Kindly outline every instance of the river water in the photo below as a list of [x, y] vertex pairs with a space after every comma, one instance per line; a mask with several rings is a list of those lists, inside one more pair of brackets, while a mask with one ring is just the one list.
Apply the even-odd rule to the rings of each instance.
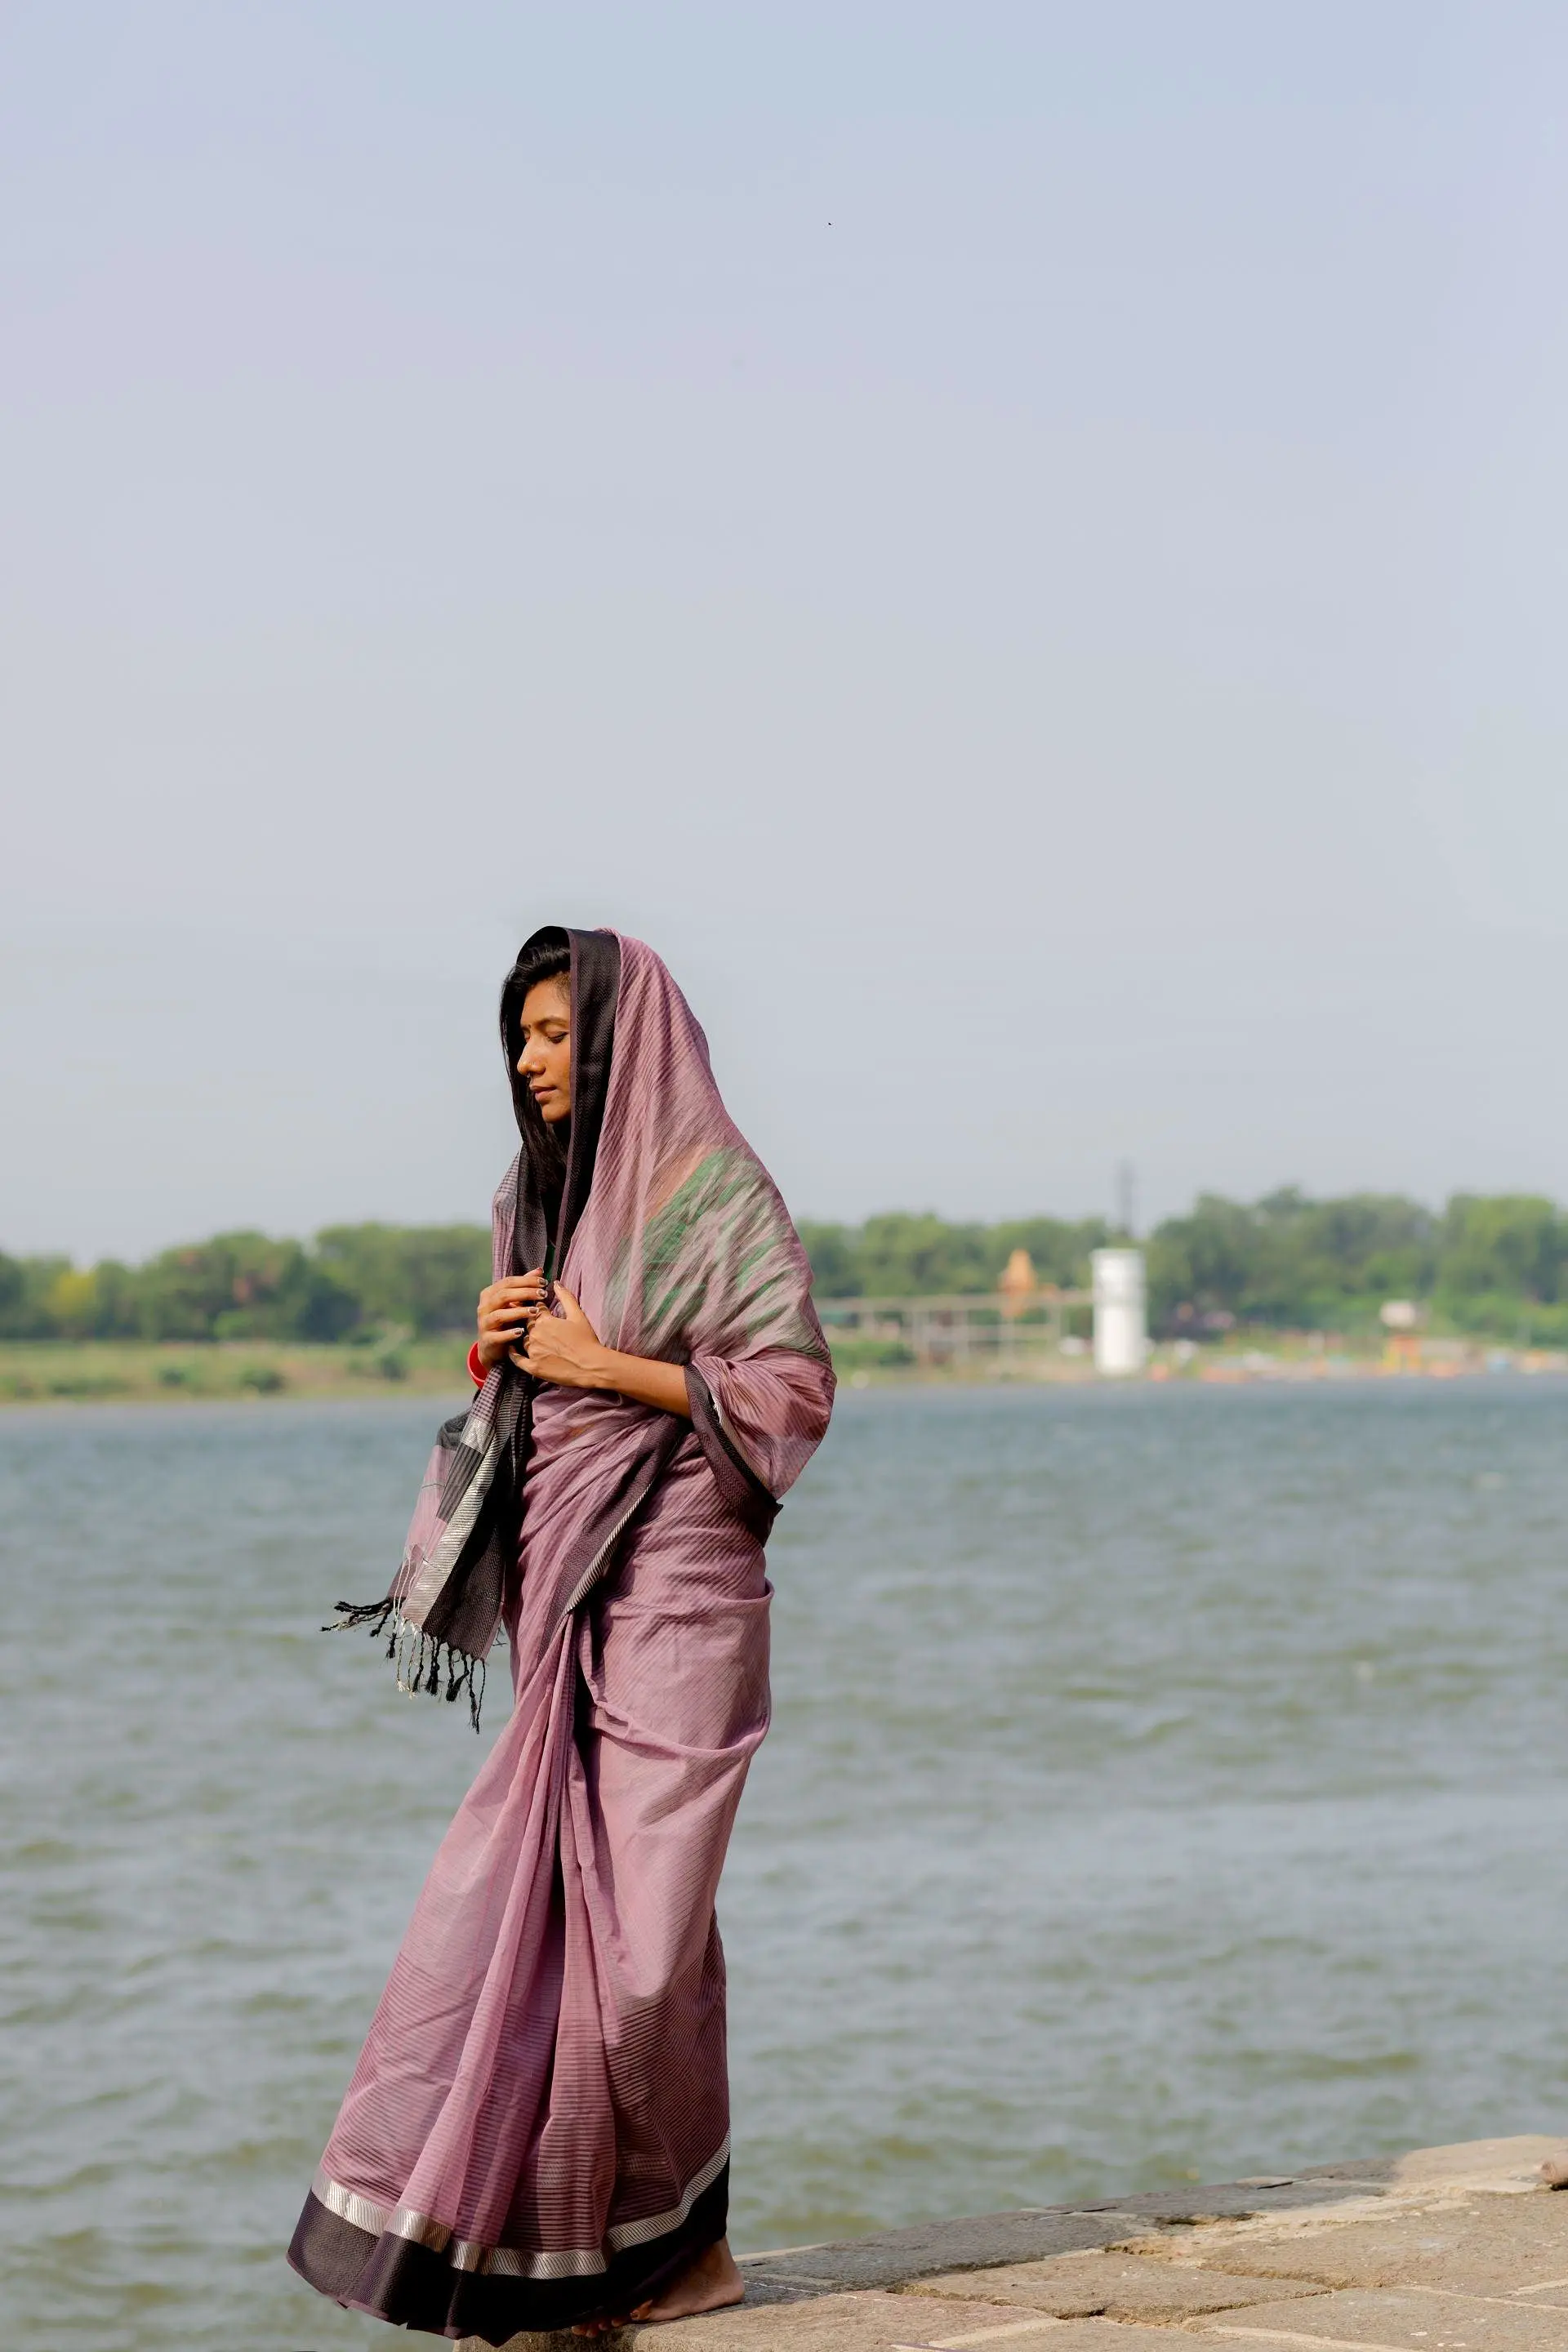
[[[773, 1538], [776, 1724], [753, 1773], [720, 1904], [731, 1969], [736, 2244], [751, 2249], [1005, 2205], [1038, 2204], [1568, 2124], [1563, 1856], [1568, 1839], [1568, 1384], [1497, 1381], [1268, 1391], [1036, 1389], [852, 1392]], [[16, 1412], [0, 1421], [0, 1527], [8, 1635], [0, 1651], [5, 1773], [0, 1802], [0, 2161], [7, 2342], [81, 2352], [321, 2352], [390, 2340], [300, 2287], [280, 2256], [427, 1860], [479, 1759], [460, 1709], [398, 1700], [368, 1642], [319, 1636], [324, 1604], [382, 1589], [440, 1410], [425, 1402]]]

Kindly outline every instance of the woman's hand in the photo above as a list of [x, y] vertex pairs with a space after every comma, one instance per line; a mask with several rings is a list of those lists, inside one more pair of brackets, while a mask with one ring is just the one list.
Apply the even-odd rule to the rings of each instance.
[[510, 1352], [518, 1341], [526, 1339], [530, 1325], [542, 1305], [545, 1285], [542, 1267], [520, 1276], [510, 1276], [484, 1289], [479, 1300], [477, 1351], [479, 1362], [487, 1372]]
[[585, 1313], [571, 1292], [559, 1283], [553, 1285], [552, 1297], [561, 1312], [536, 1309], [530, 1318], [522, 1353], [514, 1347], [510, 1351], [512, 1362], [540, 1380], [572, 1388], [592, 1390], [616, 1385], [607, 1376], [613, 1360], [612, 1352], [603, 1348]]
[[558, 1315], [538, 1307], [531, 1314], [524, 1350], [510, 1349], [512, 1362], [537, 1378], [569, 1388], [611, 1391], [689, 1420], [691, 1412], [681, 1366], [625, 1354], [604, 1347], [574, 1294], [556, 1282], [552, 1294], [561, 1311]]

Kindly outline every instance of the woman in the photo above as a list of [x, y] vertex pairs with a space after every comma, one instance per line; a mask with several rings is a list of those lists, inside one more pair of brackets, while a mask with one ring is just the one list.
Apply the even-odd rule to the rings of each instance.
[[746, 1768], [767, 1727], [767, 1585], [762, 1548], [778, 1505], [826, 1430], [834, 1384], [801, 1247], [776, 1191], [722, 1108], [700, 1026], [661, 961], [642, 943], [607, 931], [545, 930], [529, 940], [502, 991], [501, 1026], [522, 1147], [494, 1202], [494, 1283], [482, 1294], [469, 1369], [480, 1388], [468, 1415], [445, 1429], [387, 1601], [342, 1615], [389, 1633], [403, 1681], [473, 1698], [499, 1623], [510, 1635], [514, 1709], [437, 1853], [296, 2231], [289, 2260], [324, 2294], [398, 2326], [500, 2344], [520, 2330], [676, 2317], [742, 2299], [727, 2242], [728, 2138], [724, 1969], [712, 1905]]

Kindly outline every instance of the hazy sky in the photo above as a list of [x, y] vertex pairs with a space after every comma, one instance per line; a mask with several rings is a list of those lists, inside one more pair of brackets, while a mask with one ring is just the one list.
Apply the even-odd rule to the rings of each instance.
[[1105, 1208], [1125, 1156], [1152, 1217], [1206, 1187], [1568, 1188], [1562, 981], [1568, 940], [1568, 323], [1563, 308], [1568, 15], [1559, 5], [1418, 0], [647, 5], [11, 2], [0, 26], [0, 544], [4, 551], [0, 1247], [133, 1253], [227, 1225], [480, 1216], [511, 1144], [492, 1003], [518, 940], [542, 919], [616, 923], [664, 951], [706, 1024], [728, 1100], [800, 1213], [851, 1216], [894, 1204], [981, 1215]]

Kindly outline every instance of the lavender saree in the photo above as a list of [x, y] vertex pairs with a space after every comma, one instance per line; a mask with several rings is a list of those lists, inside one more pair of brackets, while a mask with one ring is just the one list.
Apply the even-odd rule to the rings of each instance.
[[[640, 942], [605, 933], [535, 935], [571, 940], [574, 1054], [571, 1162], [553, 1224], [560, 1275], [609, 1347], [685, 1364], [690, 1423], [616, 1396], [537, 1386], [504, 1367], [487, 1381], [461, 1433], [469, 1459], [491, 1464], [512, 1508], [491, 1517], [509, 1565], [492, 1602], [510, 1643], [513, 1711], [437, 1854], [300, 2221], [289, 2259], [325, 2295], [400, 2326], [489, 2341], [627, 2309], [724, 2233], [729, 2182], [724, 1977], [713, 1900], [745, 1773], [768, 1723], [768, 1601], [763, 1545], [781, 1497], [824, 1433], [834, 1385], [801, 1248], [777, 1192], [722, 1108], [700, 1029], [660, 959]], [[489, 1639], [479, 1574], [458, 1594], [440, 1576], [458, 1552], [448, 1521], [425, 1503], [386, 1610], [457, 1672]], [[497, 1276], [542, 1262], [546, 1217], [525, 1145], [496, 1197]]]

